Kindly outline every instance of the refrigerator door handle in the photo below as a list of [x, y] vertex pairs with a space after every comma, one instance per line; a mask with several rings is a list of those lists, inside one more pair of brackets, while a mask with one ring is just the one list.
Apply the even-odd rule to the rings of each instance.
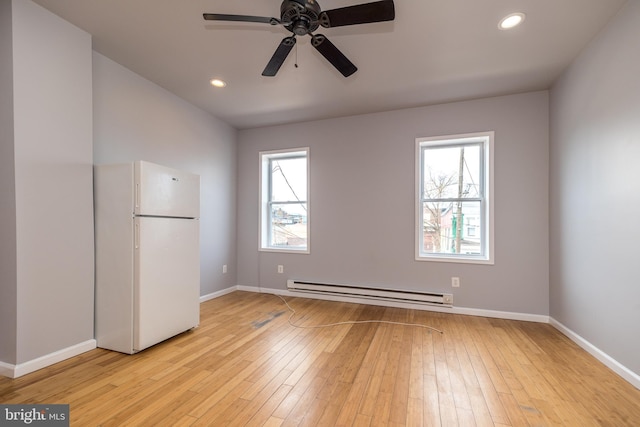
[[135, 185], [135, 210], [137, 213], [140, 206], [140, 197], [141, 199], [140, 192], [140, 185], [141, 184], [137, 183]]
[[139, 249], [140, 247], [140, 227], [138, 222], [136, 220], [135, 224], [134, 239], [134, 245], [135, 249]]

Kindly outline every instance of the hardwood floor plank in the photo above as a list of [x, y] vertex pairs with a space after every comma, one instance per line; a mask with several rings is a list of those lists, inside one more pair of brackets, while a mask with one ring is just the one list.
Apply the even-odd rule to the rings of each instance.
[[332, 360], [331, 353], [323, 352], [315, 359], [315, 364], [309, 367], [305, 373], [298, 379], [294, 382], [290, 381], [291, 375], [285, 381], [285, 385], [291, 385], [291, 391], [283, 400], [274, 413], [274, 416], [284, 419], [285, 423], [289, 423], [294, 418], [298, 423], [303, 417], [310, 403], [314, 400], [321, 391], [327, 381], [328, 377], [325, 373], [331, 370], [331, 366], [328, 362]]
[[527, 420], [521, 410], [517, 402], [512, 394], [504, 393], [499, 393], [499, 398], [508, 416], [509, 420], [509, 424], [513, 426], [528, 426], [529, 424]]
[[[383, 345], [380, 334], [374, 334], [368, 346], [364, 358], [358, 371], [337, 421], [337, 425], [350, 425], [355, 422], [358, 417], [360, 408], [368, 386], [371, 380], [375, 366], [375, 362], [378, 358]], [[365, 417], [368, 423], [370, 423], [370, 417]]]
[[436, 372], [437, 392], [439, 400], [439, 404], [440, 420], [443, 425], [459, 425], [456, 411], [456, 407], [449, 375], [449, 371], [445, 361], [441, 362], [437, 362]]
[[464, 426], [473, 427], [477, 426], [472, 409], [456, 408], [456, 412], [459, 426]]
[[510, 389], [503, 379], [502, 372], [508, 372], [510, 367], [504, 358], [500, 350], [500, 343], [495, 341], [495, 337], [485, 334], [482, 338], [478, 337], [474, 339], [482, 360], [485, 370], [489, 377], [494, 389], [500, 393], [508, 393]]
[[380, 389], [384, 370], [386, 366], [388, 358], [388, 352], [383, 351], [380, 356], [375, 365], [374, 370], [366, 388], [358, 413], [367, 416], [372, 417], [376, 406], [377, 398], [380, 393]]
[[411, 372], [411, 362], [413, 339], [412, 341], [414, 327], [407, 326], [403, 326], [403, 339], [399, 344], [399, 353], [398, 364], [395, 376], [395, 384], [393, 390], [391, 409], [389, 419], [390, 423], [406, 424], [407, 416], [407, 410], [409, 403], [409, 395]]
[[377, 396], [376, 401], [373, 412], [371, 426], [387, 426], [389, 422], [389, 415], [391, 410], [391, 406], [392, 394], [385, 392], [380, 392]]
[[[309, 383], [301, 382], [296, 385], [282, 401], [281, 405], [273, 412], [274, 416], [284, 419], [288, 426], [291, 424], [296, 425], [300, 423], [306, 414], [312, 404], [316, 399], [318, 394], [326, 382], [326, 378], [314, 376]], [[302, 388], [302, 384], [308, 385]]]
[[405, 426], [422, 426], [424, 421], [424, 403], [422, 399], [410, 398], [408, 400], [407, 410], [406, 411], [406, 419]]
[[[339, 381], [331, 387], [331, 393], [328, 400], [324, 399], [316, 399], [316, 402], [308, 409], [301, 425], [318, 426], [336, 426], [340, 424], [336, 423], [349, 391], [352, 384]], [[345, 425], [351, 425], [351, 422]]]
[[552, 404], [547, 400], [542, 400], [532, 399], [532, 402], [535, 408], [537, 408], [541, 412], [544, 422], [540, 425], [551, 426], [563, 426], [565, 425], [562, 421], [558, 416]]
[[243, 380], [227, 393], [213, 406], [199, 416], [197, 421], [194, 423], [194, 427], [199, 427], [218, 426], [235, 424], [236, 415], [244, 409], [249, 403], [247, 400], [241, 399], [241, 396], [252, 383]]
[[143, 421], [143, 424], [157, 426], [170, 426], [183, 424], [184, 425], [191, 425], [197, 421], [197, 418], [188, 415], [190, 411], [206, 399], [205, 395], [200, 394], [187, 390], [178, 395], [173, 397], [170, 404], [167, 404], [152, 415]]
[[266, 385], [270, 383], [283, 372], [287, 372], [287, 378], [291, 376], [293, 372], [285, 367], [291, 364], [291, 362], [303, 349], [303, 345], [295, 345], [288, 351], [283, 351], [277, 353], [246, 379], [253, 383], [241, 398], [249, 400], [253, 399]]
[[423, 383], [424, 385], [424, 401], [423, 399], [424, 407], [424, 426], [437, 426], [441, 425], [440, 403], [438, 390], [437, 379], [435, 375], [424, 375]]
[[424, 397], [424, 374], [425, 370], [424, 365], [424, 358], [425, 350], [423, 346], [423, 331], [419, 328], [413, 328], [412, 335], [413, 333], [410, 359], [409, 390], [408, 398], [423, 401]]
[[491, 427], [494, 423], [490, 411], [480, 387], [467, 387], [467, 391], [469, 396], [471, 407], [477, 427]]
[[350, 328], [353, 332], [352, 336], [346, 335], [343, 341], [345, 343], [351, 342], [358, 346], [346, 345], [342, 348], [339, 347], [334, 353], [341, 355], [348, 362], [344, 364], [340, 377], [340, 381], [348, 383], [353, 383], [359, 372], [365, 359], [367, 353], [375, 336], [375, 326], [372, 324], [361, 324]]
[[176, 427], [188, 427], [193, 425], [193, 424], [197, 419], [193, 417], [187, 415], [177, 420], [172, 422], [171, 426]]
[[284, 421], [284, 420], [273, 417], [270, 417], [263, 425], [263, 427], [278, 427], [282, 425]]
[[254, 427], [265, 425], [273, 420], [278, 420], [280, 425], [284, 423], [284, 419], [273, 416], [275, 411], [281, 404], [285, 398], [291, 391], [292, 387], [291, 386], [281, 385], [255, 413], [249, 414], [251, 417], [245, 426]]
[[115, 418], [110, 420], [107, 424], [120, 425], [127, 423], [142, 425], [155, 417], [159, 413], [169, 405], [176, 405], [176, 402], [180, 402], [193, 396], [192, 392], [183, 396], [183, 393], [187, 393], [190, 387], [212, 374], [207, 371], [203, 371], [195, 372], [191, 369], [185, 368], [181, 375], [168, 382], [158, 383], [158, 388], [138, 404], [131, 405], [128, 409], [119, 413]]
[[358, 414], [355, 420], [354, 419], [353, 427], [369, 427], [371, 424], [371, 417], [366, 416], [361, 414]]

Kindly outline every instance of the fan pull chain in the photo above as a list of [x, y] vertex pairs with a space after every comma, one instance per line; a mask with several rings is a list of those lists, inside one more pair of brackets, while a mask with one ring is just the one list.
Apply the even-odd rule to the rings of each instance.
[[295, 68], [298, 68], [298, 45], [296, 42], [295, 49], [295, 62], [294, 64]]

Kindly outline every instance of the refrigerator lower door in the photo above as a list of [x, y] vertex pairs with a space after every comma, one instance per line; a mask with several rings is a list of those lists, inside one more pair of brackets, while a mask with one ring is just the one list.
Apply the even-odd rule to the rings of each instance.
[[199, 292], [200, 272], [199, 249], [199, 221], [190, 219], [135, 217], [135, 244], [134, 323], [134, 353], [194, 327], [199, 324]]

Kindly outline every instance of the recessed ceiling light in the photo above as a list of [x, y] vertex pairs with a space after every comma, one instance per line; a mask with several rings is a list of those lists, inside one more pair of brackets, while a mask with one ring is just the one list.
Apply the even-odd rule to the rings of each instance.
[[523, 22], [525, 18], [525, 14], [521, 13], [512, 13], [501, 20], [498, 26], [501, 30], [505, 30], [513, 28], [519, 25]]
[[214, 78], [210, 80], [210, 84], [215, 87], [220, 88], [222, 88], [226, 86], [226, 82], [223, 82], [225, 81], [218, 79]]

